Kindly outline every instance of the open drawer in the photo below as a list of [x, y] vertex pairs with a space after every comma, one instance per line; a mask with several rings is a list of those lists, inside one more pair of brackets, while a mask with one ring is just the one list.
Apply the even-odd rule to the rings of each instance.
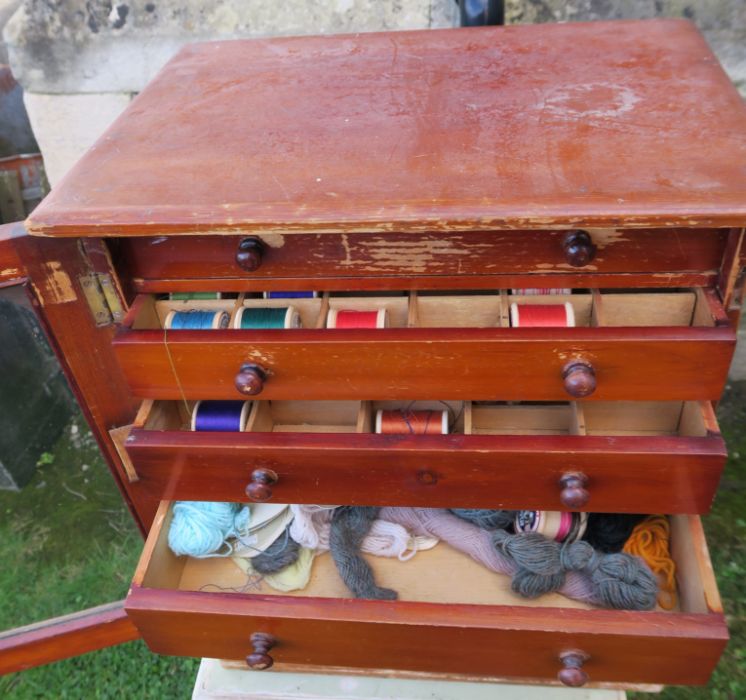
[[[171, 504], [164, 502], [158, 511], [127, 599], [126, 611], [150, 648], [157, 653], [239, 660], [264, 649], [280, 669], [282, 664], [383, 669], [553, 680], [563, 667], [562, 656], [573, 650], [585, 658], [582, 668], [591, 682], [676, 684], [705, 684], [726, 644], [728, 635], [701, 525], [698, 516], [672, 516], [672, 555], [677, 564], [679, 604], [677, 611], [632, 612], [595, 609], [553, 593], [528, 602], [511, 592], [508, 578], [491, 572], [442, 542], [407, 562], [368, 556], [379, 583], [399, 591], [399, 601], [350, 600], [328, 553], [315, 558], [310, 584], [296, 594], [279, 594], [262, 581], [247, 586], [247, 576], [229, 559], [194, 559], [172, 555], [167, 543]], [[250, 639], [259, 633], [270, 644], [256, 649]]]
[[[709, 510], [727, 454], [710, 402], [603, 402], [544, 404], [482, 404], [467, 402], [254, 401], [244, 432], [191, 432], [191, 405], [169, 401], [145, 401], [125, 443], [132, 471], [148, 491], [168, 499], [233, 501], [266, 500], [282, 503], [335, 503], [447, 507], [459, 502], [463, 507], [494, 508], [578, 509], [601, 512], [705, 513]], [[374, 434], [377, 409], [445, 410], [449, 413], [450, 433], [445, 435], [406, 435]]]
[[[207, 302], [158, 301], [148, 296], [138, 297], [112, 343], [133, 393], [143, 398], [234, 399], [247, 394], [269, 399], [412, 399], [430, 395], [456, 400], [552, 401], [585, 398], [601, 400], [717, 400], [722, 392], [735, 343], [735, 334], [714, 291], [697, 289], [684, 291], [576, 293], [545, 298], [502, 293], [465, 295], [331, 296], [307, 300], [280, 300], [279, 305], [298, 305], [303, 328], [233, 329], [237, 312], [244, 306], [278, 306], [278, 300], [239, 299]], [[569, 303], [573, 309], [577, 327], [565, 328], [510, 327], [509, 310], [512, 304]], [[211, 330], [165, 330], [163, 324], [173, 309], [213, 309], [222, 304], [228, 327]], [[386, 308], [388, 328], [325, 328], [329, 310], [375, 311]]]

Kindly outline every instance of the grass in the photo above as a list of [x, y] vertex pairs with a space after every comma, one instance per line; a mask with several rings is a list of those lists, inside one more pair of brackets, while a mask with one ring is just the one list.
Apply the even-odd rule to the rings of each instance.
[[[142, 546], [142, 540], [100, 456], [94, 440], [81, 419], [76, 419], [50, 453], [43, 455], [33, 481], [20, 493], [0, 491], [0, 552], [0, 630], [124, 598]], [[190, 698], [198, 660], [163, 657], [151, 653], [142, 642], [134, 642], [0, 678], [0, 697], [22, 700], [34, 698]]]
[[[81, 420], [77, 420], [49, 455], [44, 455], [32, 482], [20, 493], [0, 492], [0, 563], [0, 630], [123, 598], [143, 544], [99, 455], [95, 443]], [[743, 495], [746, 491], [746, 382], [732, 384], [726, 392], [718, 414], [731, 453], [712, 514], [703, 519], [731, 633], [731, 642], [706, 688], [666, 688], [660, 700], [740, 700], [746, 697], [746, 512]], [[0, 678], [0, 697], [16, 700], [35, 698], [190, 698], [198, 660], [155, 656], [139, 641]], [[651, 696], [635, 694], [637, 700]]]
[[[712, 560], [724, 606], [731, 638], [716, 670], [707, 686], [700, 688], [667, 688], [659, 697], [663, 700], [743, 700], [746, 696], [746, 507], [746, 409], [746, 382], [734, 382], [727, 389], [718, 410], [720, 426], [727, 443], [730, 455], [712, 511], [703, 520]], [[650, 696], [638, 694], [633, 697], [637, 700]]]

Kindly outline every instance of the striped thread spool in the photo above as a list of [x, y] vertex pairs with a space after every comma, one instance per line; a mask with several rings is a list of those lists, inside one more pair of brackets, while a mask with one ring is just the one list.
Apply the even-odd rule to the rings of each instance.
[[518, 304], [514, 302], [510, 306], [511, 327], [575, 327], [574, 309], [568, 301], [562, 304]]
[[191, 423], [191, 430], [201, 432], [242, 432], [245, 428], [251, 404], [250, 401], [211, 400], [213, 401], [198, 401], [192, 410]]
[[564, 542], [571, 543], [581, 539], [585, 533], [587, 526], [588, 514], [575, 512], [540, 511], [524, 510], [518, 512], [515, 518], [514, 525], [516, 533], [535, 532], [557, 542]]
[[375, 328], [379, 329], [388, 327], [388, 315], [385, 307], [377, 310], [368, 311], [337, 309], [329, 309], [327, 317], [327, 328], [347, 329], [352, 328]]
[[234, 328], [239, 329], [297, 329], [302, 327], [301, 318], [296, 308], [292, 306], [286, 307], [242, 307], [238, 309], [234, 321]]
[[405, 410], [379, 410], [376, 413], [375, 433], [380, 434], [412, 434], [423, 435], [448, 434], [448, 410], [421, 410], [417, 411]]
[[193, 329], [224, 329], [228, 327], [230, 319], [229, 315], [224, 311], [215, 311], [189, 310], [187, 311], [169, 311], [165, 319], [164, 325], [166, 329], [172, 330]]
[[317, 298], [320, 294], [315, 291], [293, 291], [289, 292], [285, 291], [271, 291], [269, 292], [264, 292], [263, 295], [265, 299], [298, 299]]
[[517, 289], [515, 288], [510, 290], [513, 295], [528, 296], [541, 296], [564, 295], [568, 295], [572, 293], [572, 289], [568, 288], [531, 288]]

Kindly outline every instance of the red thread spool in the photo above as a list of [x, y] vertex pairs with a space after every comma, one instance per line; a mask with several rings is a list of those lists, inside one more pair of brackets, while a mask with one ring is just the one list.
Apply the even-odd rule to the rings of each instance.
[[431, 434], [448, 434], [448, 411], [428, 410], [413, 411], [405, 410], [378, 410], [376, 414], [376, 434], [415, 434], [420, 435]]
[[574, 310], [570, 302], [562, 304], [520, 304], [512, 303], [510, 308], [511, 326], [516, 327], [571, 327], [575, 326]]
[[335, 328], [339, 329], [346, 328], [385, 328], [388, 324], [388, 318], [386, 308], [370, 311], [349, 310], [341, 309], [330, 309], [327, 318], [327, 328]]

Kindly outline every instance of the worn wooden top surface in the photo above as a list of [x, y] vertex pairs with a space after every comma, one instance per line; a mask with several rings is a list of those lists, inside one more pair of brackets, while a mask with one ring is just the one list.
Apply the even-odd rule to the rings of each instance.
[[695, 27], [683, 20], [656, 20], [407, 32], [206, 43], [186, 47], [163, 70], [30, 217], [30, 231], [55, 235], [147, 235], [203, 232], [456, 230], [595, 225], [740, 225], [746, 223], [746, 108]]

